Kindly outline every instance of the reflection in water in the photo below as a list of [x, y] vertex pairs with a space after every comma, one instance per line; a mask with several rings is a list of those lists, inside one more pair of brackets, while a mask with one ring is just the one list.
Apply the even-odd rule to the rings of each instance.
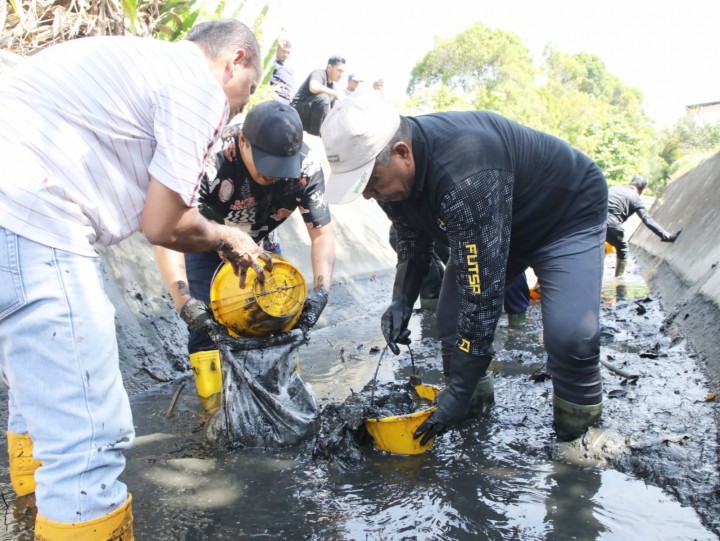
[[554, 463], [552, 474], [548, 476], [547, 481], [551, 488], [545, 503], [546, 511], [545, 521], [549, 526], [547, 534], [547, 539], [598, 539], [600, 534], [605, 529], [594, 513], [596, 508], [594, 499], [601, 484], [601, 474], [599, 470], [593, 469], [584, 470], [580, 476], [577, 468], [566, 464]]

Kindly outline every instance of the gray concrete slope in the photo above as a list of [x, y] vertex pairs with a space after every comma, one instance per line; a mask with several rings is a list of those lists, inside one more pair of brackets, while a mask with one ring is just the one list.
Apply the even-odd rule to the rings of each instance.
[[670, 332], [687, 336], [695, 350], [703, 360], [708, 374], [716, 387], [720, 389], [720, 275], [718, 268], [720, 260], [720, 152], [710, 157], [698, 166], [670, 184], [649, 211], [664, 228], [672, 232], [682, 227], [684, 231], [675, 243], [664, 243], [647, 228], [639, 226], [630, 239], [632, 253], [643, 267], [645, 277], [656, 295], [660, 296], [668, 316], [665, 324]]

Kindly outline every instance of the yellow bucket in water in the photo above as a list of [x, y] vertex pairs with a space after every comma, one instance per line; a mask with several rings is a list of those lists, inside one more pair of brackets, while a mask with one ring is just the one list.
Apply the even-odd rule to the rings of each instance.
[[[421, 454], [431, 448], [434, 442], [434, 438], [428, 441], [425, 445], [421, 445], [419, 439], [413, 439], [414, 431], [438, 408], [430, 407], [410, 414], [380, 418], [370, 418], [365, 420], [365, 427], [372, 437], [376, 448], [395, 454], [406, 455]], [[420, 397], [428, 401], [432, 401], [440, 390], [434, 386], [421, 384], [414, 387]]]
[[210, 306], [216, 320], [227, 328], [229, 333], [234, 337], [247, 336], [263, 336], [273, 332], [285, 332], [291, 330], [301, 315], [307, 292], [305, 280], [298, 268], [281, 257], [273, 255], [273, 268], [271, 272], [265, 271], [265, 282], [261, 284], [254, 269], [248, 268], [245, 288], [239, 288], [239, 277], [234, 274], [232, 266], [228, 263], [223, 264], [215, 274], [212, 281], [210, 295]]

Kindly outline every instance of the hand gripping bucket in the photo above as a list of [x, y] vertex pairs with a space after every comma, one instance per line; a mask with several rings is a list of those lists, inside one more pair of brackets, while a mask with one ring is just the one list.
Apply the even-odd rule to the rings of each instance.
[[[415, 431], [437, 408], [433, 406], [409, 414], [379, 418], [369, 418], [365, 420], [365, 426], [368, 432], [372, 436], [376, 448], [393, 454], [408, 455], [421, 454], [431, 448], [434, 442], [434, 438], [428, 441], [425, 445], [421, 445], [419, 439], [414, 439], [413, 435]], [[430, 403], [435, 398], [440, 389], [430, 385], [420, 384], [415, 386], [415, 390], [420, 397]]]
[[260, 283], [254, 270], [250, 267], [247, 272], [245, 288], [239, 288], [239, 277], [234, 274], [232, 267], [229, 263], [223, 264], [216, 272], [211, 285], [210, 298], [210, 306], [216, 320], [227, 328], [230, 335], [234, 337], [249, 336], [263, 336], [273, 332], [285, 332], [291, 330], [301, 315], [307, 292], [306, 284], [301, 272], [293, 265], [279, 256], [273, 255], [273, 268], [271, 272], [265, 271], [265, 283]]

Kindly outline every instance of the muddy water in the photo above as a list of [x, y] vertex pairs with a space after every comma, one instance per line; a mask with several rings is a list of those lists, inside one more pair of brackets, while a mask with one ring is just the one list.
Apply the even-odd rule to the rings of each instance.
[[[132, 399], [138, 437], [123, 478], [133, 492], [136, 536], [141, 540], [303, 539], [308, 540], [511, 540], [637, 540], [719, 539], [717, 428], [713, 420], [714, 403], [704, 401], [710, 391], [685, 341], [663, 335], [663, 310], [636, 273], [620, 281], [608, 277], [603, 293], [603, 360], [618, 372], [604, 367], [605, 414], [601, 430], [573, 446], [557, 444], [551, 425], [551, 382], [545, 377], [539, 304], [532, 304], [525, 326], [510, 329], [503, 315], [496, 338], [496, 402], [489, 414], [439, 438], [428, 453], [411, 457], [391, 456], [367, 446], [361, 448], [363, 461], [320, 461], [311, 459], [307, 448], [229, 451], [208, 444], [202, 432], [205, 420], [198, 407], [192, 381], [187, 380], [170, 417], [166, 415], [178, 382]], [[314, 331], [311, 342], [300, 350], [302, 377], [311, 387], [321, 407], [345, 399], [351, 389], [358, 392], [377, 372], [380, 382], [405, 381], [413, 373], [410, 352], [385, 356], [377, 369], [383, 342], [378, 323], [384, 304], [378, 302], [363, 315]], [[412, 321], [412, 360], [424, 383], [442, 384], [433, 312], [417, 312]], [[4, 539], [31, 539], [32, 497], [13, 500], [5, 482]]]

